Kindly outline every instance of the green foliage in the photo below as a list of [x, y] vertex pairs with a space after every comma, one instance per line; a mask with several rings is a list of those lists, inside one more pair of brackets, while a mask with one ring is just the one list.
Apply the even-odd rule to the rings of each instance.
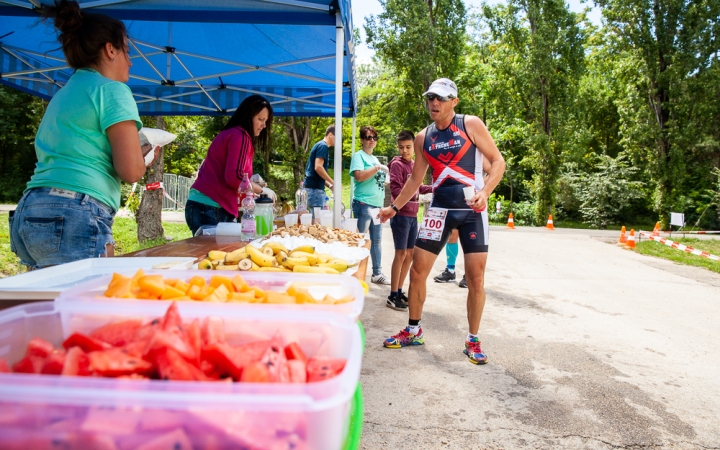
[[[636, 244], [638, 253], [670, 260], [680, 264], [706, 268], [714, 272], [720, 273], [720, 262], [672, 248], [654, 241], [644, 240]], [[676, 238], [674, 234], [672, 240], [707, 252], [716, 255], [720, 255], [720, 240], [715, 239], [707, 240], [703, 240], [691, 238]]]
[[[115, 250], [116, 256], [118, 256], [129, 253], [167, 243], [167, 240], [163, 237], [157, 239], [139, 243], [137, 237], [137, 223], [133, 218], [125, 217], [116, 217], [113, 227], [113, 236], [116, 242]], [[162, 226], [165, 232], [165, 236], [177, 240], [186, 239], [192, 237], [190, 230], [185, 223], [163, 222]]]
[[606, 155], [596, 157], [595, 171], [588, 173], [568, 172], [566, 176], [575, 192], [575, 194], [580, 202], [580, 211], [584, 222], [604, 230], [611, 223], [616, 223], [626, 217], [634, 202], [643, 199], [643, 183], [639, 181], [632, 181], [639, 169], [630, 166], [624, 157], [612, 158]]
[[5, 86], [0, 86], [0, 112], [2, 116], [0, 123], [0, 202], [16, 203], [21, 198], [26, 185], [34, 171], [36, 160], [34, 140], [46, 104], [43, 100]]

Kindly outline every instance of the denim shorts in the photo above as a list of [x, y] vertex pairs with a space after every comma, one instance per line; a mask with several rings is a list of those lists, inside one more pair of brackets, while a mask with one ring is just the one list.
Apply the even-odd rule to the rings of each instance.
[[110, 207], [88, 195], [65, 190], [44, 187], [28, 190], [21, 199], [10, 221], [10, 237], [11, 249], [20, 259], [22, 263], [32, 268], [41, 268], [88, 258], [100, 257], [106, 254], [106, 244], [114, 245], [112, 230], [115, 212]]
[[308, 210], [312, 213], [314, 218], [314, 207], [318, 207], [323, 208], [325, 203], [326, 194], [324, 189], [306, 189], [308, 196]]
[[393, 237], [395, 249], [400, 250], [413, 249], [418, 233], [418, 224], [417, 217], [413, 216], [404, 216], [396, 215], [390, 219], [390, 225]]

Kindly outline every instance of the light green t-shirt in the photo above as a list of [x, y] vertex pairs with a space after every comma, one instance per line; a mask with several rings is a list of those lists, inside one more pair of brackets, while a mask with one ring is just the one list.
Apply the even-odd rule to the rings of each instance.
[[[383, 207], [385, 198], [385, 187], [386, 173], [379, 170], [373, 177], [361, 182], [354, 181], [354, 190], [353, 199], [377, 207]], [[374, 156], [368, 154], [364, 151], [360, 150], [353, 155], [350, 166], [350, 174], [358, 170], [365, 170], [380, 164], [379, 160]]]
[[42, 187], [62, 188], [90, 195], [117, 211], [120, 205], [120, 179], [113, 166], [111, 147], [106, 132], [108, 127], [123, 121], [135, 121], [138, 130], [142, 127], [137, 108], [130, 89], [126, 84], [108, 79], [93, 69], [79, 69], [70, 78], [65, 86], [58, 91], [50, 102], [38, 130], [35, 141], [36, 155], [38, 159], [33, 176], [27, 185], [27, 189]]

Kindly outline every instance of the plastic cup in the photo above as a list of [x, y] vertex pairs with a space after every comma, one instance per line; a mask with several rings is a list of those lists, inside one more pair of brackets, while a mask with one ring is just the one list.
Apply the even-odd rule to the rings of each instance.
[[323, 226], [331, 228], [333, 227], [333, 217], [330, 213], [330, 215], [325, 214], [320, 217], [320, 224]]
[[370, 214], [374, 224], [377, 225], [381, 223], [379, 218], [377, 217], [380, 211], [380, 208], [370, 208], [369, 210], [369, 214]]
[[356, 218], [346, 218], [345, 221], [345, 227], [344, 225], [345, 230], [353, 232], [357, 232], [357, 225], [358, 219]]
[[319, 219], [322, 209], [321, 207], [314, 207], [313, 210], [313, 216], [315, 219]]
[[475, 194], [475, 189], [473, 186], [469, 186], [462, 189], [465, 197], [465, 200], [468, 201], [472, 199]]
[[288, 228], [297, 225], [298, 221], [298, 214], [286, 214], [285, 217], [285, 227]]
[[299, 216], [300, 220], [300, 224], [303, 225], [307, 226], [312, 224], [312, 215], [308, 213], [307, 214], [303, 214]]

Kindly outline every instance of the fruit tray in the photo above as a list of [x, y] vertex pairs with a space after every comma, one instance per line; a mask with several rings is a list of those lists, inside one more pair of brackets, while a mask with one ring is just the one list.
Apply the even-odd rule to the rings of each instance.
[[[336, 304], [326, 304], [322, 302], [297, 304], [277, 303], [252, 303], [208, 301], [178, 301], [181, 311], [205, 312], [211, 314], [216, 311], [224, 311], [228, 308], [246, 310], [264, 310], [269, 309], [294, 311], [301, 314], [306, 313], [312, 314], [324, 311], [346, 316], [353, 320], [357, 320], [361, 313], [364, 305], [364, 291], [358, 280], [352, 277], [341, 277], [334, 275], [327, 275], [299, 273], [249, 272], [223, 272], [200, 270], [175, 271], [171, 273], [155, 270], [147, 270], [146, 275], [161, 275], [166, 279], [171, 277], [186, 283], [194, 277], [202, 277], [208, 285], [214, 277], [223, 277], [231, 279], [239, 275], [249, 286], [278, 293], [285, 292], [292, 286], [298, 286], [306, 291], [317, 300], [322, 300], [327, 295], [337, 299], [345, 297], [352, 298], [351, 302]], [[104, 294], [113, 278], [108, 275], [94, 280], [63, 292], [55, 301], [61, 304], [76, 304], [81, 309], [89, 305], [100, 304], [134, 303], [147, 303], [155, 314], [161, 315], [172, 300], [144, 300], [125, 298], [108, 298]], [[124, 271], [122, 275], [128, 277], [135, 275], [136, 271]]]
[[[0, 448], [128, 449], [133, 448], [262, 448], [339, 449], [347, 435], [351, 400], [358, 384], [362, 352], [361, 336], [356, 322], [338, 315], [319, 314], [314, 317], [301, 317], [290, 311], [244, 311], [226, 308], [222, 315], [225, 325], [227, 342], [237, 344], [270, 338], [279, 332], [285, 342], [297, 342], [308, 357], [321, 356], [347, 359], [344, 370], [333, 378], [309, 384], [207, 382], [124, 379], [7, 373], [0, 373]], [[39, 337], [57, 346], [73, 332], [86, 333], [109, 322], [130, 319], [152, 320], [160, 315], [141, 302], [123, 304], [121, 308], [100, 304], [83, 312], [64, 310], [62, 304], [44, 302], [14, 307], [0, 313], [0, 357], [12, 365], [22, 359], [27, 345], [32, 338]], [[181, 311], [184, 320], [207, 317], [208, 313]]]

